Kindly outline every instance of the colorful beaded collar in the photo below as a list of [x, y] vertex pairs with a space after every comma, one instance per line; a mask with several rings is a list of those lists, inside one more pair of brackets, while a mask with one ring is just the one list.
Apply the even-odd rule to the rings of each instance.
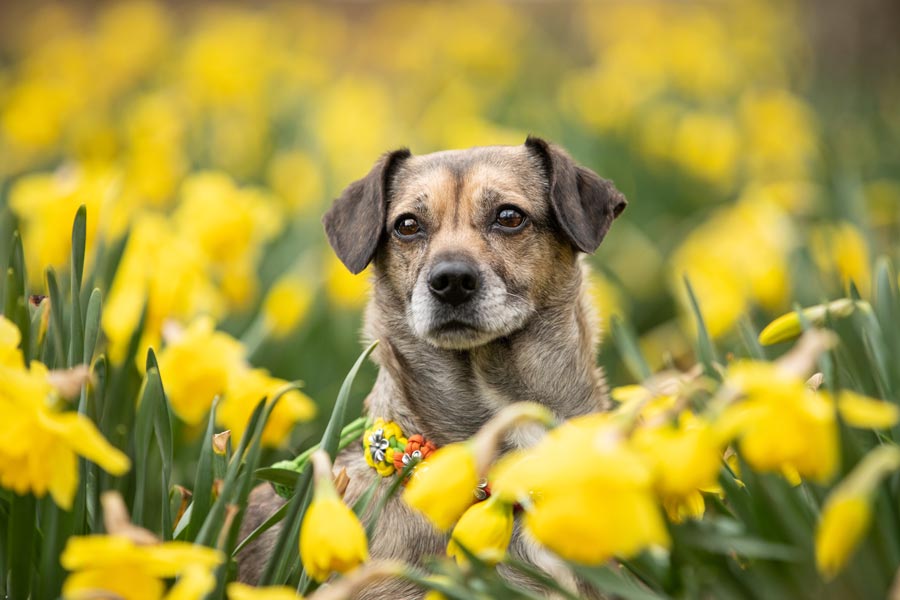
[[[379, 418], [365, 432], [363, 438], [364, 453], [367, 464], [375, 470], [381, 477], [390, 477], [396, 473], [400, 473], [411, 463], [426, 460], [438, 447], [419, 433], [406, 437], [397, 423]], [[482, 480], [474, 492], [477, 501], [482, 501], [490, 496], [490, 491], [486, 480]]]

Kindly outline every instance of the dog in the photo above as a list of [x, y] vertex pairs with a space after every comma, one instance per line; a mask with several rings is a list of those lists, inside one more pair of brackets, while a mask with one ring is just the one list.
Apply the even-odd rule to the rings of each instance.
[[[380, 342], [372, 356], [380, 371], [365, 404], [369, 415], [396, 422], [407, 435], [416, 432], [440, 446], [468, 439], [505, 405], [520, 401], [540, 402], [562, 419], [603, 410], [609, 400], [603, 374], [594, 362], [600, 332], [586, 287], [587, 268], [583, 256], [595, 251], [627, 202], [612, 183], [577, 163], [560, 147], [530, 136], [523, 145], [481, 147], [415, 156], [405, 149], [385, 153], [366, 176], [348, 186], [323, 218], [327, 238], [342, 263], [355, 274], [372, 265], [373, 293], [365, 313], [364, 337]], [[398, 558], [413, 564], [445, 551], [447, 539], [395, 496], [383, 511], [369, 545], [372, 558]], [[343, 452], [334, 463], [337, 470], [344, 468], [351, 479], [344, 498], [351, 504], [378, 478], [358, 445]], [[239, 579], [254, 584], [264, 568], [278, 533], [275, 527], [246, 548], [238, 558]], [[549, 554], [528, 541], [517, 526], [509, 553], [566, 580], [571, 588], [581, 587]], [[254, 489], [242, 526], [241, 538], [263, 522], [283, 502], [267, 484]], [[403, 581], [385, 581], [360, 592], [359, 598], [418, 598], [424, 591]], [[524, 427], [510, 434], [506, 449], [529, 446], [539, 434]]]

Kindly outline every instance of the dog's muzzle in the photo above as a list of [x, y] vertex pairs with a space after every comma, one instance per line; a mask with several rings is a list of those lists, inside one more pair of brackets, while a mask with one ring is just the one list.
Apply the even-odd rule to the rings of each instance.
[[447, 260], [438, 263], [432, 268], [428, 276], [428, 284], [430, 292], [441, 302], [454, 306], [458, 306], [464, 303], [474, 296], [480, 287], [480, 276], [478, 271], [474, 266], [467, 262], [459, 260]]

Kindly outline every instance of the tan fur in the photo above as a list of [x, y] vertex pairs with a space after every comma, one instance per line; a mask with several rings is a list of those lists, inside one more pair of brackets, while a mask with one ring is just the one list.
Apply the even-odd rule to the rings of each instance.
[[[478, 148], [405, 157], [354, 184], [356, 191], [339, 199], [325, 221], [330, 238], [342, 260], [357, 265], [365, 260], [358, 240], [344, 241], [341, 236], [352, 219], [342, 208], [363, 206], [358, 189], [372, 190], [381, 176], [384, 222], [377, 224], [377, 250], [372, 258], [374, 292], [365, 314], [365, 338], [381, 341], [372, 357], [381, 369], [366, 404], [369, 415], [397, 422], [407, 434], [421, 433], [440, 446], [469, 438], [502, 407], [517, 401], [541, 402], [563, 419], [604, 409], [607, 389], [594, 359], [599, 329], [586, 288], [587, 269], [580, 249], [598, 244], [605, 230], [597, 233], [571, 221], [574, 215], [607, 227], [625, 204], [609, 183], [575, 164], [560, 149], [531, 138], [526, 146]], [[421, 287], [431, 269], [449, 256], [474, 263], [481, 272], [484, 300], [473, 300], [469, 313], [483, 331], [451, 339], [418, 331], [443, 310]], [[445, 550], [446, 538], [396, 498], [389, 501], [370, 544], [372, 557], [397, 558], [416, 564]], [[339, 455], [335, 468], [345, 467], [350, 477], [346, 500], [352, 504], [377, 476], [366, 464], [359, 445]], [[239, 557], [240, 579], [253, 582], [257, 578], [275, 533], [268, 533]], [[256, 489], [241, 531], [245, 535], [281, 504], [271, 491]], [[561, 566], [517, 531], [509, 552], [559, 575]], [[510, 235], [490, 228], [500, 206], [515, 205], [529, 217], [527, 227]], [[414, 587], [393, 582], [363, 589], [357, 598], [419, 598], [422, 593]], [[393, 225], [401, 215], [414, 214], [427, 232], [421, 240], [409, 241], [392, 234]], [[540, 433], [527, 428], [510, 434], [506, 448], [531, 445]], [[354, 235], [366, 236], [365, 223], [358, 224]]]

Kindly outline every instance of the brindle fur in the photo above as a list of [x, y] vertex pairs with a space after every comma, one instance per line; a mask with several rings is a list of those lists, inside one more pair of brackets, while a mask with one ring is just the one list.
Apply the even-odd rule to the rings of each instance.
[[[324, 219], [330, 242], [349, 269], [357, 273], [372, 261], [374, 292], [365, 314], [364, 338], [381, 341], [372, 356], [381, 369], [366, 402], [368, 414], [397, 422], [405, 432], [423, 434], [440, 446], [469, 438], [502, 407], [517, 401], [540, 402], [562, 419], [605, 409], [607, 393], [601, 370], [594, 363], [599, 331], [585, 283], [587, 271], [582, 253], [594, 251], [626, 203], [611, 183], [576, 165], [563, 150], [532, 137], [523, 146], [478, 148], [416, 156], [400, 150], [383, 156], [367, 177], [350, 185]], [[475, 262], [506, 295], [490, 314], [478, 314], [479, 304], [467, 309], [494, 332], [447, 336], [422, 334], [422, 321], [440, 308], [424, 307], [414, 292], [428, 269], [447, 257]], [[447, 539], [395, 497], [383, 512], [369, 546], [372, 557], [397, 558], [419, 565], [425, 557], [444, 553]], [[345, 500], [353, 503], [378, 475], [366, 464], [358, 445], [339, 455], [335, 469], [346, 468], [350, 478]], [[574, 588], [578, 585], [559, 562], [533, 544], [518, 527], [510, 550], [512, 554], [539, 566]], [[256, 583], [267, 561], [279, 529], [277, 525], [244, 550], [238, 560], [240, 579]], [[242, 527], [242, 537], [265, 520], [282, 502], [267, 484], [254, 490]], [[531, 222], [519, 233], [497, 233], [490, 226], [500, 206], [514, 204], [526, 213]], [[399, 581], [384, 581], [360, 591], [358, 598], [418, 598], [422, 591]], [[392, 234], [393, 222], [406, 212], [415, 214], [428, 234], [421, 240], [405, 241]], [[506, 447], [529, 446], [537, 436], [533, 429], [522, 428], [510, 434]]]

